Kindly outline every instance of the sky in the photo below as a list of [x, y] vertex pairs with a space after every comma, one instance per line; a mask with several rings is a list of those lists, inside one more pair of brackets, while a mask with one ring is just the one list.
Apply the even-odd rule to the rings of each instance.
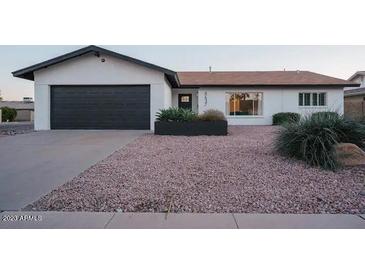
[[[357, 71], [365, 69], [365, 46], [246, 46], [110, 46], [99, 46], [176, 71], [207, 71], [211, 65], [213, 71], [243, 71], [291, 70], [308, 70], [343, 79], [347, 79]], [[0, 91], [4, 100], [20, 100], [25, 96], [34, 98], [33, 89], [34, 91], [33, 81], [26, 80], [12, 77], [11, 72], [58, 56], [83, 47], [84, 46], [69, 46], [0, 46]]]

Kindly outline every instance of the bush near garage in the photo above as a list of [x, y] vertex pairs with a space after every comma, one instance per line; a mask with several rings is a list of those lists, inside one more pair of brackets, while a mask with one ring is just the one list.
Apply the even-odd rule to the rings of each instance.
[[163, 135], [186, 136], [213, 135], [220, 136], [227, 135], [227, 122], [224, 116], [224, 114], [219, 111], [213, 110], [208, 110], [199, 116], [195, 113], [190, 110], [172, 107], [168, 109], [162, 110], [159, 111], [156, 116], [155, 127], [155, 135]]
[[165, 121], [174, 122], [172, 121], [179, 122], [187, 122], [196, 120], [198, 116], [197, 115], [196, 113], [188, 109], [179, 108], [173, 107], [169, 107], [171, 108], [160, 110], [156, 115], [156, 121]]
[[363, 124], [345, 119], [343, 116], [330, 114], [317, 114], [305, 117], [297, 123], [284, 123], [275, 140], [275, 147], [279, 153], [288, 157], [292, 157], [298, 159], [303, 160], [308, 164], [312, 166], [318, 166], [330, 170], [335, 170], [340, 167], [334, 147], [336, 145], [340, 143], [351, 143], [356, 145], [361, 148], [364, 148], [365, 134], [365, 127]]
[[212, 109], [210, 109], [205, 111], [201, 114], [199, 114], [198, 119], [202, 121], [226, 121], [226, 119], [224, 113], [218, 110]]
[[282, 125], [286, 123], [295, 123], [299, 122], [300, 118], [301, 118], [300, 114], [291, 112], [282, 112], [273, 115], [273, 125]]
[[7, 107], [2, 107], [1, 110], [2, 117], [2, 121], [7, 122], [13, 122], [15, 119], [17, 115], [17, 113], [16, 109]]

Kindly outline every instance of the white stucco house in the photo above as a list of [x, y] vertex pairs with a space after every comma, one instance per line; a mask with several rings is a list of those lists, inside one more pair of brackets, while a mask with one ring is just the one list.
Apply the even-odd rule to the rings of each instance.
[[90, 46], [26, 68], [13, 72], [13, 76], [34, 81], [35, 108], [34, 121], [36, 130], [63, 129], [147, 129], [154, 130], [155, 115], [160, 110], [171, 106], [189, 108], [196, 112], [201, 113], [208, 109], [217, 109], [224, 112], [230, 125], [272, 125], [272, 115], [281, 112], [296, 112], [302, 114], [325, 110], [333, 110], [342, 114], [344, 107], [344, 87], [359, 87], [357, 83], [306, 71], [281, 71], [187, 72], [177, 72], [95, 46]]

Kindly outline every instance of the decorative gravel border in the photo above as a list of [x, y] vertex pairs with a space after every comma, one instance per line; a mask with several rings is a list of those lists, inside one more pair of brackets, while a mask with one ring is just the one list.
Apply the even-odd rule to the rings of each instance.
[[10, 136], [14, 135], [21, 134], [29, 133], [34, 131], [34, 124], [32, 123], [28, 123], [16, 122], [14, 123], [0, 123], [0, 136]]
[[184, 137], [145, 135], [82, 173], [71, 181], [48, 194], [27, 208], [35, 210], [79, 211], [178, 212], [221, 213], [225, 212], [246, 213], [347, 213], [356, 214], [365, 212], [365, 197], [360, 195], [364, 183], [365, 167], [347, 168], [335, 173], [307, 166], [302, 162], [281, 157], [273, 151], [272, 142], [278, 128], [269, 126], [236, 126], [229, 128], [229, 136], [214, 136]]

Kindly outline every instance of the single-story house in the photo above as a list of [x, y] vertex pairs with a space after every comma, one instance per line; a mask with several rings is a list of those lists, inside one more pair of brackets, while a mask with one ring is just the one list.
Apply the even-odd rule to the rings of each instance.
[[[358, 71], [352, 75], [348, 80], [356, 83], [360, 84], [360, 87], [365, 87], [365, 71]], [[349, 88], [348, 88], [346, 89], [351, 89]]]
[[273, 71], [177, 72], [102, 48], [94, 46], [90, 46], [14, 72], [13, 76], [34, 81], [35, 93], [35, 130], [64, 129], [154, 129], [155, 116], [158, 111], [172, 106], [190, 108], [196, 112], [201, 113], [208, 109], [217, 109], [224, 112], [230, 125], [272, 125], [272, 115], [279, 112], [295, 112], [303, 114], [324, 110], [333, 110], [343, 113], [344, 105], [344, 87], [357, 87], [357, 83], [306, 71]]
[[17, 111], [17, 115], [15, 119], [15, 121], [19, 122], [24, 121], [33, 121], [34, 111], [34, 104], [33, 102], [23, 101], [0, 101], [0, 108], [5, 107], [13, 108]]
[[346, 117], [357, 120], [365, 119], [365, 71], [358, 71], [348, 79], [361, 85], [359, 88], [346, 88], [344, 92], [344, 113]]

